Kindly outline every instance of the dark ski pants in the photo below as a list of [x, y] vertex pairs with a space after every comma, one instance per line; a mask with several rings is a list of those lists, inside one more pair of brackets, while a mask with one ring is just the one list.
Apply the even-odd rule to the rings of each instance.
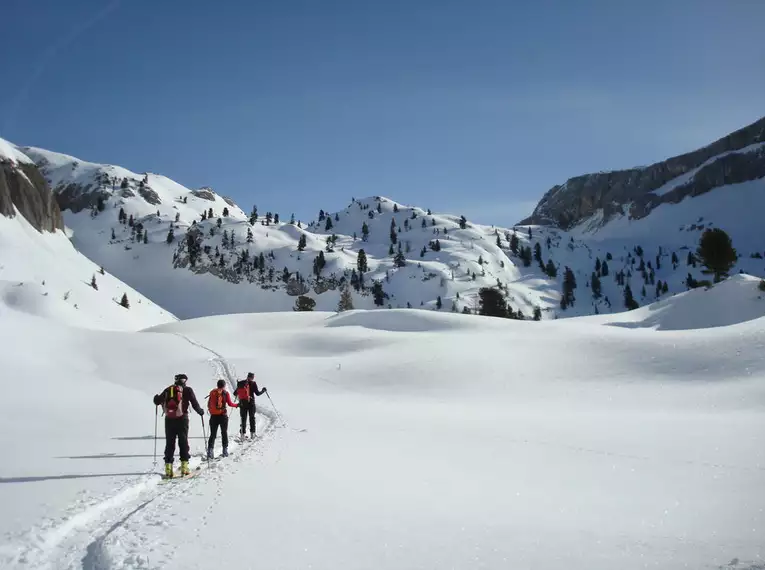
[[228, 415], [211, 415], [209, 422], [210, 430], [210, 434], [208, 444], [208, 449], [213, 448], [219, 426], [221, 429], [221, 436], [223, 449], [227, 449], [228, 445]]
[[254, 403], [247, 405], [240, 403], [240, 407], [241, 426], [240, 433], [245, 434], [246, 432], [247, 420], [249, 416], [250, 430], [251, 433], [255, 433], [256, 426], [255, 419], [255, 407]]
[[166, 443], [164, 459], [166, 463], [173, 463], [175, 451], [175, 444], [176, 438], [178, 439], [179, 455], [181, 461], [188, 461], [190, 457], [189, 450], [188, 435], [189, 421], [187, 416], [180, 418], [165, 418], [165, 423]]

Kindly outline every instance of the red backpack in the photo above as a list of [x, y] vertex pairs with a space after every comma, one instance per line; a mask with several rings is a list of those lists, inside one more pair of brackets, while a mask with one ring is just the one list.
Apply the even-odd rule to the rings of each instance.
[[240, 402], [243, 401], [249, 401], [250, 397], [250, 384], [246, 381], [242, 381], [237, 388], [236, 395]]
[[163, 407], [166, 417], [171, 418], [182, 418], [184, 414], [182, 405], [183, 397], [183, 386], [173, 385], [166, 389], [166, 399]]
[[223, 415], [226, 413], [225, 404], [225, 395], [224, 397], [225, 390], [216, 388], [211, 391], [208, 397], [208, 409], [211, 415]]

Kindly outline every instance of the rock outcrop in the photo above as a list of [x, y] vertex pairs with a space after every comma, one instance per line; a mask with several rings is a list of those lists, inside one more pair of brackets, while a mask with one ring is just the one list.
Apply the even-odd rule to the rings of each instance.
[[0, 159], [0, 214], [13, 217], [17, 210], [29, 223], [39, 231], [46, 231], [51, 232], [64, 228], [63, 218], [55, 198], [43, 176], [35, 165], [15, 162]]
[[[749, 181], [765, 177], [765, 117], [756, 122], [732, 133], [701, 149], [642, 168], [590, 174], [571, 178], [565, 184], [555, 186], [545, 194], [530, 217], [520, 221], [520, 225], [532, 224], [551, 225], [564, 229], [572, 228], [602, 210], [602, 224], [616, 215], [627, 212], [632, 219], [643, 218], [662, 203], [676, 203], [688, 196], [697, 196], [721, 186]], [[675, 185], [671, 186], [674, 180], [684, 175]]]

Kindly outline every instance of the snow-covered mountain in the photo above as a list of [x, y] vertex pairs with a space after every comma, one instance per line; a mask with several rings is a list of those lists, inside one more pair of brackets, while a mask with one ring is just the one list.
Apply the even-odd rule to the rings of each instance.
[[[513, 228], [480, 225], [456, 215], [405, 204], [386, 197], [353, 198], [347, 208], [319, 213], [316, 219], [305, 222], [255, 208], [244, 210], [210, 188], [190, 189], [158, 174], [132, 172], [120, 167], [86, 162], [74, 157], [32, 147], [18, 149], [34, 160], [56, 193], [77, 250], [181, 318], [249, 311], [292, 311], [301, 295], [312, 298], [316, 310], [335, 310], [343, 288], [349, 286], [354, 308], [420, 308], [443, 311], [475, 312], [481, 287], [500, 287], [515, 315], [545, 319], [624, 311], [627, 285], [640, 306], [688, 290], [690, 284], [706, 279], [694, 255], [703, 229], [718, 226], [730, 234], [740, 257], [732, 271], [765, 277], [765, 239], [760, 214], [765, 208], [765, 118], [698, 151], [642, 169], [577, 177], [547, 193], [531, 218]], [[561, 305], [562, 283], [567, 273], [576, 280], [572, 302]]]
[[[60, 211], [50, 190], [31, 159], [0, 138], [0, 202], [3, 206], [0, 218], [0, 319], [21, 312], [68, 324], [115, 330], [135, 330], [158, 324], [177, 320], [172, 314], [149, 300], [76, 250], [63, 230]], [[123, 297], [128, 305], [123, 307]]]

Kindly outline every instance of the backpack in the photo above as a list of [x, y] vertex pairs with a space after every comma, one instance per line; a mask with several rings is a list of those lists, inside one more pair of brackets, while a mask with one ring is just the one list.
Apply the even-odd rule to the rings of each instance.
[[245, 380], [246, 381], [240, 381], [237, 388], [236, 395], [240, 402], [243, 401], [249, 401], [250, 397], [250, 386], [249, 382]]
[[208, 397], [208, 409], [211, 415], [224, 415], [226, 412], [225, 405], [224, 390], [216, 388], [211, 391]]
[[183, 399], [183, 386], [173, 385], [166, 389], [166, 398], [163, 407], [166, 417], [171, 418], [181, 418], [184, 416], [182, 403]]

